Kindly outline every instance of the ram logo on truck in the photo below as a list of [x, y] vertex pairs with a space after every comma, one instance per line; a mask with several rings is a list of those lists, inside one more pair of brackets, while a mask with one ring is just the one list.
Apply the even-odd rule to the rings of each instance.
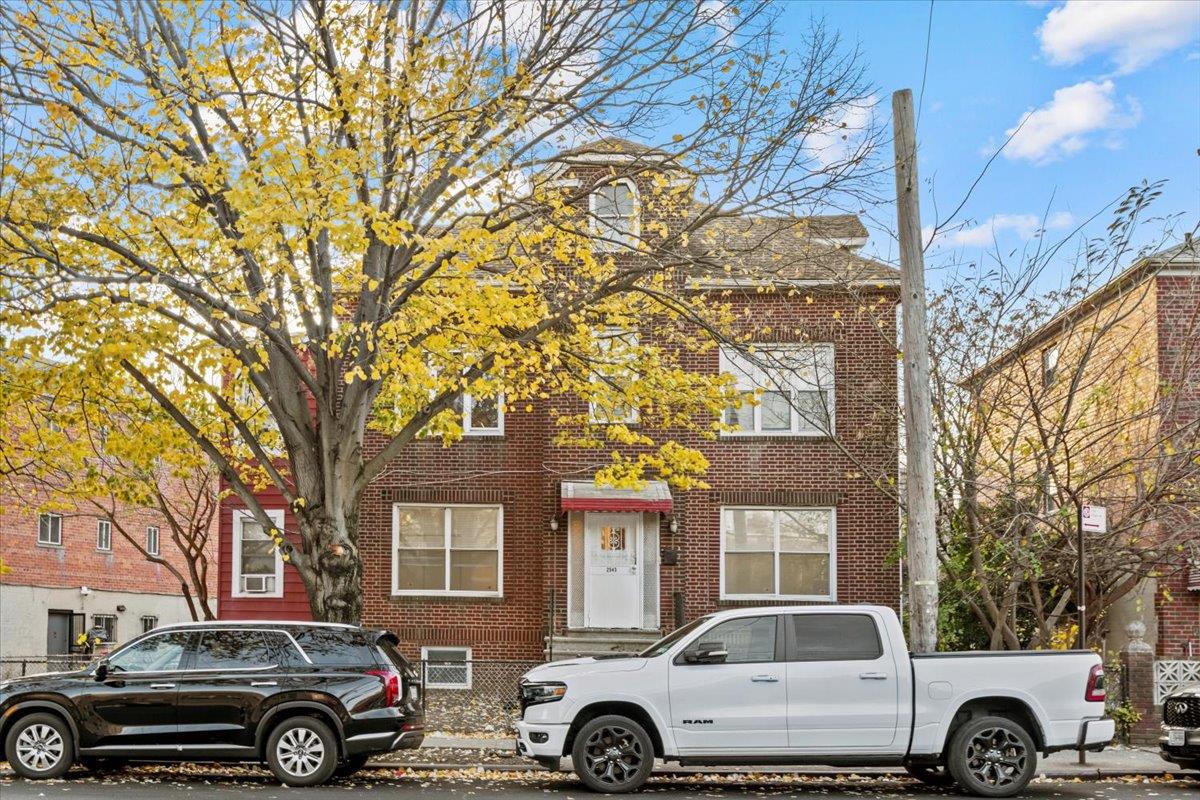
[[711, 719], [684, 719], [681, 724], [688, 725], [711, 725], [714, 721]]

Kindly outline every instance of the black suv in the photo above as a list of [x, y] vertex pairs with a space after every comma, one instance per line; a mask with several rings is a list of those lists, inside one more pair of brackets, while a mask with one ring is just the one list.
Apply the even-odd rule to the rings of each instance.
[[9, 765], [21, 776], [34, 779], [60, 777], [77, 761], [93, 769], [111, 768], [130, 760], [155, 761], [211, 760], [265, 762], [280, 781], [291, 786], [311, 786], [360, 769], [373, 754], [418, 747], [423, 739], [423, 708], [419, 676], [398, 651], [394, 634], [350, 626], [292, 622], [222, 622], [175, 625], [156, 629], [125, 644], [81, 671], [33, 676], [0, 683], [0, 733]]
[[1163, 714], [1162, 736], [1159, 741], [1161, 755], [1164, 760], [1174, 763], [1183, 769], [1200, 770], [1200, 683], [1178, 690], [1166, 696], [1162, 704]]

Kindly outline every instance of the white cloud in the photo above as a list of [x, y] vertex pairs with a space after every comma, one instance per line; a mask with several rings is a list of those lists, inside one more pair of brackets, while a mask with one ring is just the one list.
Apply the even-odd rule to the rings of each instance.
[[[1004, 151], [1007, 158], [1028, 160], [1037, 163], [1047, 163], [1075, 153], [1086, 147], [1092, 134], [1118, 131], [1136, 125], [1140, 119], [1140, 106], [1130, 97], [1122, 107], [1114, 97], [1115, 85], [1110, 79], [1100, 82], [1086, 81], [1056, 90], [1051, 101], [1043, 106], [1026, 111], [1016, 125], [1006, 131], [1006, 136], [1012, 136]], [[1116, 143], [1110, 135], [1109, 145]]]
[[1038, 31], [1042, 52], [1051, 63], [1059, 65], [1075, 64], [1092, 55], [1103, 55], [1110, 58], [1119, 74], [1128, 74], [1145, 66], [1161, 56], [1192, 41], [1200, 30], [1200, 4], [1192, 0], [1069, 0], [1065, 4], [1051, 9]]
[[837, 118], [821, 125], [807, 135], [804, 145], [805, 149], [818, 163], [822, 169], [837, 168], [845, 163], [857, 154], [865, 134], [871, 129], [874, 118], [874, 109], [878, 101], [873, 94], [857, 102], [849, 103], [843, 108]]
[[[987, 246], [1007, 232], [1014, 233], [1022, 242], [1042, 235], [1045, 231], [1068, 228], [1075, 222], [1073, 215], [1065, 210], [1049, 214], [1044, 220], [1033, 214], [1013, 214], [999, 213], [992, 216], [981, 224], [940, 231], [935, 242], [940, 246], [944, 244], [963, 247], [980, 247]], [[923, 240], [928, 243], [933, 235], [932, 225], [923, 229]]]

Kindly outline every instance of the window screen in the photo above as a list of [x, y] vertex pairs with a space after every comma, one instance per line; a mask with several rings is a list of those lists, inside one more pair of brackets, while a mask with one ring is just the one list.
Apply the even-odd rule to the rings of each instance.
[[875, 622], [870, 616], [859, 614], [833, 614], [816, 613], [790, 616], [793, 635], [793, 651], [789, 655], [789, 661], [828, 661], [873, 660], [879, 658], [883, 651]]

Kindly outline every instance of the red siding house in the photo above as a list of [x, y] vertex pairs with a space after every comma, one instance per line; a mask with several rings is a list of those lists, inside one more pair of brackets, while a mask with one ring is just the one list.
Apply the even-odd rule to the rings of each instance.
[[[756, 351], [809, 356], [816, 366], [781, 386], [734, 349], [716, 348], [687, 356], [688, 369], [733, 373], [741, 389], [766, 388], [762, 403], [728, 411], [741, 430], [709, 440], [687, 432], [669, 435], [702, 451], [711, 464], [703, 490], [678, 491], [652, 479], [640, 491], [598, 486], [594, 480], [595, 451], [557, 445], [555, 413], [587, 413], [585, 400], [561, 397], [505, 411], [464, 398], [463, 440], [445, 447], [439, 439], [414, 441], [370, 489], [360, 519], [365, 624], [393, 629], [413, 656], [423, 649], [454, 650], [476, 659], [553, 657], [634, 648], [689, 619], [724, 607], [785, 602], [899, 604], [898, 510], [873, 481], [895, 473], [897, 385], [895, 327], [898, 280], [892, 269], [857, 255], [867, 233], [856, 216], [741, 218], [711, 228], [708, 242], [727, 235], [743, 244], [735, 270], [697, 285], [694, 291], [723, 293], [760, 335]], [[305, 618], [309, 612], [299, 575], [269, 551], [261, 532], [231, 497], [222, 512], [220, 531], [220, 611], [226, 618]], [[562, 181], [595, 180], [596, 171], [624, 162], [632, 145], [619, 142], [594, 151], [582, 148], [563, 160]], [[602, 188], [592, 205], [636, 214], [640, 177]], [[816, 424], [796, 409], [813, 401], [830, 409], [828, 424]], [[289, 531], [295, 529], [282, 500], [265, 497]], [[381, 435], [367, 437], [368, 457], [384, 445]]]

